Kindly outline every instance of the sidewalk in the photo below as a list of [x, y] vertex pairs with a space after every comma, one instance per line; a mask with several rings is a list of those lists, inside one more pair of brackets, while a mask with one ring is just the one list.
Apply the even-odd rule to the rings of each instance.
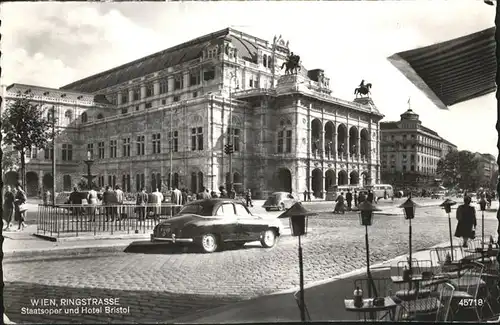
[[[226, 306], [169, 321], [175, 323], [231, 323], [300, 321], [300, 315], [298, 307], [293, 295], [299, 288], [292, 289]], [[305, 301], [312, 321], [321, 321], [344, 320], [349, 321], [358, 320], [356, 313], [346, 311], [344, 307], [344, 299], [352, 299], [354, 288], [354, 280], [366, 277], [366, 269], [362, 268], [334, 278], [310, 284], [305, 286]], [[376, 265], [371, 266], [373, 278], [390, 277], [390, 266], [406, 259], [408, 255], [403, 255]], [[430, 249], [414, 252], [413, 258], [424, 260], [430, 260]], [[446, 242], [433, 247], [448, 246], [450, 242]]]

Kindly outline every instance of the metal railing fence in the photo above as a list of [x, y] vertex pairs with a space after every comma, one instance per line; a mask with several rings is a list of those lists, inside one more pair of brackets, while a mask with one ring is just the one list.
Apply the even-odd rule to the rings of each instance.
[[80, 235], [128, 234], [139, 233], [146, 234], [147, 231], [152, 231], [157, 224], [163, 221], [171, 218], [178, 213], [182, 205], [167, 204], [155, 205], [157, 204], [138, 205], [134, 204], [110, 205], [92, 205], [84, 204], [80, 205], [70, 204], [59, 204], [54, 206], [50, 205], [38, 205], [37, 222], [37, 234], [54, 236], [59, 237], [76, 237]]

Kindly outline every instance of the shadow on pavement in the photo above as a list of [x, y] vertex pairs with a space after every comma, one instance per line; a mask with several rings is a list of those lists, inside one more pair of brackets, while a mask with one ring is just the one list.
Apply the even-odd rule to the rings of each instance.
[[[241, 300], [237, 297], [199, 295], [191, 294], [177, 294], [160, 291], [143, 291], [139, 289], [141, 284], [137, 283], [138, 290], [116, 290], [93, 288], [80, 288], [44, 285], [17, 281], [5, 283], [4, 292], [4, 300], [5, 312], [12, 321], [18, 323], [148, 323], [166, 322], [181, 316], [217, 307]], [[103, 306], [102, 311], [83, 315], [81, 306], [78, 314], [66, 313], [70, 308], [74, 310], [77, 307], [39, 307], [43, 309], [61, 309], [62, 313], [58, 315], [22, 315], [22, 308], [35, 308], [30, 301], [37, 298], [48, 299], [56, 299], [56, 303], [60, 303], [60, 299], [83, 298], [119, 298], [120, 307], [129, 307], [129, 313], [107, 313]]]
[[[169, 243], [153, 243], [149, 241], [135, 241], [125, 248], [124, 253], [143, 254], [171, 254], [169, 255], [178, 254], [201, 254], [200, 250], [196, 246], [182, 245], [173, 245]], [[210, 254], [216, 254], [220, 253], [224, 251], [249, 249], [256, 248], [262, 248], [259, 242], [251, 242], [253, 243], [248, 243], [243, 247], [238, 247], [234, 245], [229, 244], [225, 245], [224, 249]]]

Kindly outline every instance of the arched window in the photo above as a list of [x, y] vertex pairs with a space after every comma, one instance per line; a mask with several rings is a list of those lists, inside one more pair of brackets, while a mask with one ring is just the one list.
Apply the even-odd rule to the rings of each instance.
[[88, 120], [88, 116], [86, 112], [83, 112], [81, 115], [81, 119], [82, 123], [86, 123]]
[[277, 138], [277, 152], [280, 153], [291, 153], [292, 151], [292, 133], [293, 135], [291, 124], [292, 124], [290, 120], [285, 121], [281, 119], [280, 124], [280, 128], [278, 131]]
[[71, 110], [67, 110], [65, 113], [66, 124], [67, 122], [68, 124], [72, 121], [73, 117], [73, 111]]
[[263, 56], [263, 66], [266, 67], [267, 67], [267, 56], [265, 53]]

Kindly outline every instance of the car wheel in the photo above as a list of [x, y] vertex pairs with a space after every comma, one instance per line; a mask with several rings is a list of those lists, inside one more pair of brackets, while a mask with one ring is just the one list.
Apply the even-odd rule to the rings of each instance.
[[218, 239], [214, 234], [208, 233], [210, 234], [205, 234], [202, 236], [200, 245], [203, 252], [206, 253], [211, 253], [215, 252], [218, 248]]
[[270, 208], [266, 208], [264, 209], [268, 212], [272, 210]]
[[270, 229], [267, 229], [269, 230], [264, 231], [261, 236], [261, 241], [260, 239], [261, 245], [265, 248], [271, 248], [276, 245], [277, 239], [276, 233], [274, 230]]
[[279, 208], [278, 206], [278, 211], [282, 211], [286, 208], [285, 207], [284, 203], [280, 203]]

